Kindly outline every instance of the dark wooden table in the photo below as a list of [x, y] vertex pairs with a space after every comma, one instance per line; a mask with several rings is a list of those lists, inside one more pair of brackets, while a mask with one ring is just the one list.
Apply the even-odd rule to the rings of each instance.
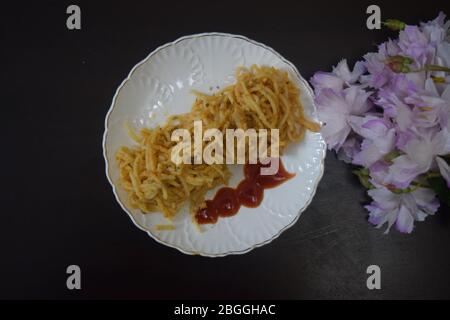
[[[82, 13], [82, 30], [69, 32], [66, 27], [66, 8], [71, 3], [63, 1], [3, 4], [1, 12], [2, 93], [1, 210], [0, 237], [0, 298], [275, 298], [279, 299], [318, 298], [450, 298], [450, 212], [441, 211], [423, 223], [418, 223], [412, 235], [404, 235], [394, 231], [388, 235], [366, 223], [367, 214], [362, 205], [369, 199], [348, 167], [328, 152], [325, 173], [313, 202], [295, 225], [270, 244], [244, 255], [213, 259], [189, 256], [157, 243], [135, 227], [116, 202], [105, 177], [102, 144], [104, 118], [116, 89], [132, 67], [158, 46], [184, 35], [212, 31], [242, 34], [272, 47], [297, 66], [307, 80], [318, 70], [328, 70], [344, 56], [353, 63], [378, 43], [397, 34], [389, 31], [371, 31], [366, 28], [366, 8], [371, 2], [275, 1], [271, 3], [238, 1], [159, 1], [86, 2], [77, 1]], [[411, 23], [434, 18], [441, 9], [450, 14], [449, 1], [424, 1], [416, 5], [409, 1], [379, 1], [383, 18], [398, 18]], [[78, 264], [82, 271], [82, 291], [69, 291], [66, 287], [66, 266]], [[382, 274], [382, 289], [371, 291], [366, 288], [366, 268], [373, 264], [380, 265]]]

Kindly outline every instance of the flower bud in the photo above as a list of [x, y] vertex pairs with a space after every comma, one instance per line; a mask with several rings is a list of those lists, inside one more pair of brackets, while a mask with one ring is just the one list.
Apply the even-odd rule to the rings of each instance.
[[392, 56], [386, 59], [387, 64], [392, 71], [396, 73], [407, 73], [412, 71], [410, 67], [410, 66], [414, 61], [412, 58], [404, 56], [398, 55], [394, 56]]
[[395, 19], [388, 19], [382, 23], [390, 29], [396, 31], [400, 31], [405, 29], [406, 25], [405, 23], [399, 20]]

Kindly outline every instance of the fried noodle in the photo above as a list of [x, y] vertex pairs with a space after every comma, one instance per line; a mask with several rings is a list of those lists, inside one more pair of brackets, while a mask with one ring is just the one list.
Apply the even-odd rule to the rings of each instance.
[[[230, 174], [226, 164], [175, 164], [171, 159], [171, 150], [178, 143], [171, 140], [171, 133], [178, 128], [188, 129], [193, 134], [194, 120], [202, 120], [203, 131], [212, 128], [218, 129], [224, 133], [226, 129], [279, 129], [279, 148], [281, 154], [290, 142], [302, 141], [306, 130], [319, 131], [319, 124], [307, 119], [300, 101], [300, 91], [290, 79], [287, 72], [271, 67], [253, 65], [249, 68], [239, 67], [236, 72], [236, 83], [210, 95], [195, 91], [196, 99], [190, 112], [185, 114], [169, 116], [165, 124], [152, 129], [142, 128], [138, 134], [128, 126], [129, 135], [137, 144], [132, 147], [121, 146], [115, 155], [120, 173], [120, 184], [128, 194], [129, 205], [145, 213], [162, 212], [166, 218], [172, 219], [186, 202], [190, 202], [190, 210], [193, 214], [204, 202], [206, 192], [220, 185], [228, 184]], [[208, 143], [203, 141], [204, 146]]]

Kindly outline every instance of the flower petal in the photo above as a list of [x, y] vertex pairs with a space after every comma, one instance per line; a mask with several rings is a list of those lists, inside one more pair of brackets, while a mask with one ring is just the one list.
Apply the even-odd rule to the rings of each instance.
[[372, 105], [368, 99], [371, 93], [366, 91], [362, 89], [357, 86], [351, 86], [344, 90], [345, 99], [350, 107], [350, 113], [354, 115], [361, 115], [371, 109]]
[[318, 114], [319, 118], [324, 124], [321, 129], [321, 132], [327, 144], [329, 149], [335, 149], [337, 152], [346, 139], [351, 130], [351, 129], [347, 122], [347, 118], [349, 111], [349, 106], [340, 93], [327, 88], [320, 91], [316, 98], [316, 102], [318, 110]]
[[313, 77], [311, 78], [311, 82], [315, 89], [320, 91], [322, 89], [329, 88], [327, 89], [332, 89], [336, 91], [340, 91], [343, 90], [344, 81], [342, 79], [331, 73], [321, 72], [320, 71], [315, 73]]
[[438, 165], [440, 172], [442, 176], [446, 181], [447, 183], [447, 187], [450, 188], [450, 167], [446, 161], [440, 157], [436, 157], [436, 161]]
[[395, 187], [403, 189], [408, 187], [413, 180], [420, 174], [422, 173], [416, 162], [412, 161], [410, 157], [406, 155], [403, 155], [398, 157], [393, 160], [393, 164], [390, 166], [388, 175], [386, 177], [385, 183], [394, 185]]
[[423, 210], [427, 214], [433, 215], [438, 209], [439, 207], [439, 202], [434, 191], [428, 188], [418, 188], [411, 193], [413, 197], [419, 208]]
[[414, 223], [414, 219], [409, 210], [406, 206], [402, 205], [399, 210], [398, 213], [395, 225], [397, 230], [403, 233], [411, 233], [413, 229]]
[[435, 154], [442, 155], [446, 155], [450, 153], [450, 132], [446, 129], [448, 128], [443, 128], [443, 129], [436, 133], [431, 142], [433, 146], [433, 153]]

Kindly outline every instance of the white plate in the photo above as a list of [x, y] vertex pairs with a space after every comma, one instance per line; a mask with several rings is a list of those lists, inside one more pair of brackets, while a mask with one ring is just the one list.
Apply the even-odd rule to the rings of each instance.
[[[153, 127], [157, 124], [163, 123], [168, 115], [188, 112], [195, 98], [189, 91], [193, 88], [203, 92], [211, 92], [235, 81], [234, 74], [236, 67], [255, 64], [272, 66], [286, 70], [301, 90], [301, 101], [309, 117], [317, 120], [312, 90], [294, 66], [271, 48], [242, 36], [218, 33], [207, 33], [183, 37], [158, 48], [132, 69], [130, 73], [117, 90], [105, 121], [103, 148], [106, 165], [106, 173], [118, 202], [139, 228], [145, 231], [157, 241], [186, 253], [213, 257], [245, 253], [256, 247], [269, 243], [297, 221], [300, 215], [310, 203], [323, 173], [326, 145], [320, 133], [307, 133], [304, 140], [300, 144], [291, 145], [282, 158], [284, 165], [289, 172], [295, 172], [296, 176], [279, 187], [265, 191], [263, 201], [260, 207], [251, 209], [242, 207], [236, 216], [219, 219], [217, 224], [203, 227], [201, 233], [192, 223], [187, 206], [178, 214], [174, 222], [175, 231], [157, 231], [154, 226], [168, 223], [160, 213], [144, 214], [128, 206], [126, 193], [118, 184], [118, 169], [115, 162], [115, 153], [120, 146], [133, 144], [124, 127], [124, 122], [129, 121], [138, 127]], [[235, 186], [243, 177], [242, 167], [236, 165], [231, 168], [232, 173], [231, 186]], [[208, 194], [213, 197], [215, 189]]]

